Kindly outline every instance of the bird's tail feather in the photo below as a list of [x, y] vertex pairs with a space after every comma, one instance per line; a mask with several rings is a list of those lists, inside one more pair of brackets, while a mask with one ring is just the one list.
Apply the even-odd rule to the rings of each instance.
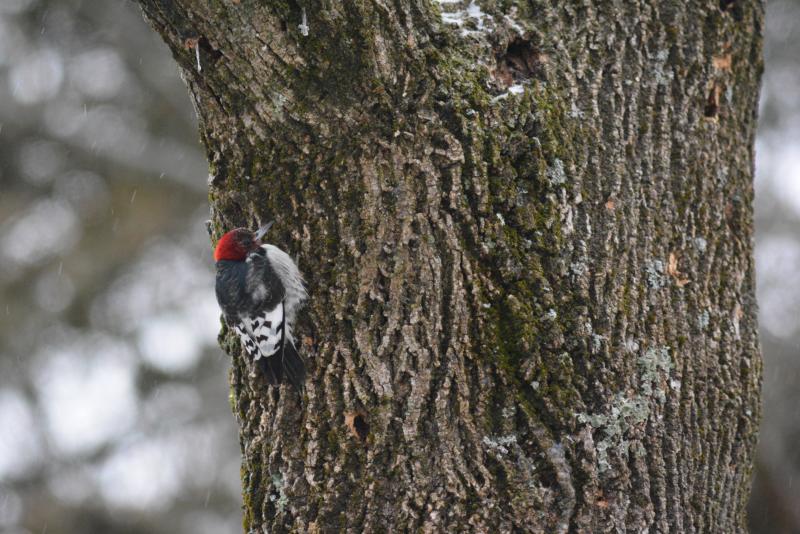
[[305, 372], [305, 366], [304, 362], [291, 341], [286, 341], [281, 354], [280, 352], [268, 357], [262, 357], [257, 360], [260, 370], [268, 383], [272, 385], [279, 385], [285, 376], [288, 382], [302, 395], [304, 390]]
[[276, 353], [270, 357], [265, 357], [263, 356], [256, 360], [263, 375], [268, 383], [274, 385], [280, 384], [283, 376], [283, 369], [282, 362]]
[[304, 388], [305, 374], [305, 365], [302, 359], [291, 340], [285, 340], [282, 355], [283, 369], [288, 380], [301, 396]]

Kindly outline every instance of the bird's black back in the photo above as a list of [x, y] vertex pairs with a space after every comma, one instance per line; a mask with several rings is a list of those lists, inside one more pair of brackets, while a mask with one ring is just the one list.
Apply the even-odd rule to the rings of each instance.
[[[268, 260], [264, 249], [260, 248], [250, 254], [247, 261], [239, 261], [221, 260], [217, 262], [217, 268], [215, 289], [218, 302], [228, 323], [233, 324], [240, 315], [253, 316], [264, 310], [271, 310], [281, 302], [284, 297], [285, 291], [279, 278], [271, 267]], [[258, 286], [263, 287], [261, 291], [256, 290]]]
[[221, 260], [216, 263], [217, 268], [215, 289], [218, 302], [228, 323], [233, 324], [241, 310], [250, 309], [252, 305], [252, 300], [246, 291], [246, 280], [247, 264], [243, 261], [237, 261]]

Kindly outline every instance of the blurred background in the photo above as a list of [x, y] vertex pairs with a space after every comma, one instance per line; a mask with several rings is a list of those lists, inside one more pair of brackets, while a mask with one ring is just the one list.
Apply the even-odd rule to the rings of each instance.
[[[206, 167], [189, 98], [168, 50], [146, 25], [135, 3], [122, 0], [0, 0], [0, 457], [0, 534], [154, 533], [221, 534], [241, 532], [238, 438], [228, 401], [227, 358], [215, 344], [219, 321], [213, 294], [213, 266], [207, 233]], [[757, 162], [756, 253], [763, 347], [765, 356], [764, 417], [750, 515], [752, 533], [800, 533], [800, 233], [800, 1], [773, 0], [767, 8], [766, 58]]]
[[219, 534], [241, 532], [238, 434], [228, 401], [227, 359], [215, 342], [220, 318], [213, 292], [213, 261], [204, 222], [208, 218], [206, 161], [199, 142], [194, 111], [170, 53], [144, 21], [136, 4], [121, 0], [0, 0], [0, 283], [0, 534], [179, 533]]

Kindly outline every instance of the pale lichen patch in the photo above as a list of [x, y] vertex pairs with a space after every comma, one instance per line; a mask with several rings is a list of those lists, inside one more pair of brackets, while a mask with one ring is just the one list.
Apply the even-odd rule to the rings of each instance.
[[697, 324], [700, 329], [705, 329], [709, 325], [710, 321], [710, 315], [708, 310], [703, 310], [697, 318]]
[[649, 405], [643, 397], [639, 395], [629, 398], [618, 393], [607, 413], [592, 414], [580, 413], [575, 414], [579, 423], [588, 425], [598, 431], [602, 432], [603, 436], [596, 444], [595, 448], [597, 455], [598, 468], [601, 473], [611, 468], [609, 450], [616, 449], [621, 456], [626, 456], [630, 443], [625, 437], [629, 430], [647, 421], [650, 413]]
[[607, 339], [604, 336], [596, 334], [592, 334], [592, 347], [594, 353], [599, 353], [602, 349], [603, 342]]
[[[625, 458], [631, 444], [630, 433], [647, 421], [651, 413], [651, 400], [655, 399], [662, 405], [666, 400], [666, 391], [662, 386], [664, 374], [668, 379], [672, 364], [668, 347], [649, 348], [640, 355], [637, 362], [639, 373], [639, 386], [635, 394], [627, 396], [620, 393], [616, 395], [607, 411], [595, 414], [577, 413], [576, 418], [579, 423], [588, 425], [595, 431], [601, 432], [602, 436], [595, 446], [599, 471], [604, 472], [611, 468], [611, 460], [608, 452], [614, 450], [620, 457]], [[680, 389], [680, 380], [669, 380], [670, 387], [674, 390]]]
[[657, 259], [648, 261], [645, 266], [646, 282], [651, 289], [659, 289], [665, 286], [666, 281], [665, 272], [664, 274], [665, 269], [663, 261]]
[[279, 513], [283, 513], [289, 501], [286, 492], [286, 484], [283, 475], [280, 473], [274, 473], [271, 477], [272, 486], [274, 490], [270, 495], [269, 500], [275, 503], [276, 508]]
[[509, 453], [509, 447], [517, 444], [517, 436], [512, 434], [513, 435], [491, 437], [489, 436], [484, 436], [482, 442], [491, 451], [504, 455]]
[[555, 158], [551, 167], [550, 165], [547, 170], [547, 176], [550, 181], [552, 185], [563, 185], [566, 181], [566, 174], [564, 168], [564, 164], [562, 160]]
[[654, 397], [661, 403], [665, 402], [666, 398], [666, 392], [661, 386], [662, 378], [661, 380], [662, 373], [668, 375], [672, 367], [672, 363], [669, 353], [669, 347], [659, 347], [646, 350], [639, 358], [638, 363], [640, 374], [640, 389], [643, 395], [647, 397]]
[[654, 77], [657, 84], [660, 85], [667, 85], [674, 79], [674, 72], [671, 70], [664, 70], [669, 56], [669, 50], [661, 50], [656, 55], [653, 62]]
[[707, 248], [707, 240], [702, 237], [696, 237], [694, 240], [694, 244], [699, 253], [704, 254]]

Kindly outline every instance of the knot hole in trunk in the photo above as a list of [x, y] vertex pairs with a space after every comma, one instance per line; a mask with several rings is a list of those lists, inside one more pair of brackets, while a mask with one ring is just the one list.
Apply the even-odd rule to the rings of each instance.
[[369, 433], [369, 425], [366, 419], [366, 415], [360, 411], [355, 412], [349, 412], [345, 414], [345, 424], [352, 434], [361, 442], [365, 442]]
[[496, 55], [497, 64], [495, 71], [495, 79], [506, 88], [516, 83], [520, 83], [535, 77], [544, 77], [543, 69], [545, 57], [534, 45], [531, 41], [518, 37], [509, 42], [504, 50], [500, 50]]

